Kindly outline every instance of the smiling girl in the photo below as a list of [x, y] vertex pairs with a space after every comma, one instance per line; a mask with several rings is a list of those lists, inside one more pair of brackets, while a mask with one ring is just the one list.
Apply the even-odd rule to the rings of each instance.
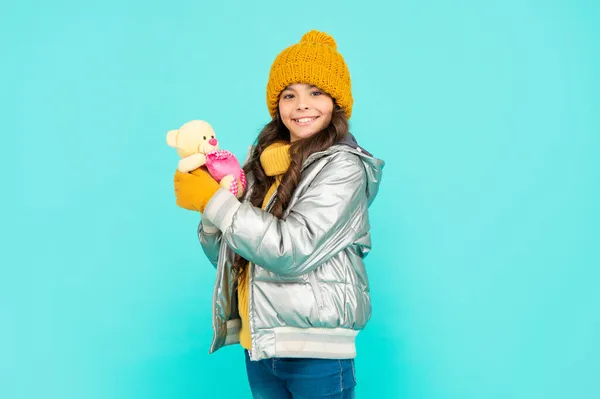
[[227, 190], [221, 189], [207, 173], [175, 173], [175, 190], [178, 206], [203, 213], [198, 233], [204, 253], [218, 270], [213, 299], [213, 339], [211, 353], [224, 346], [239, 343], [243, 347], [250, 388], [254, 398], [353, 398], [356, 380], [354, 359], [356, 355], [355, 337], [366, 325], [371, 315], [369, 285], [364, 259], [371, 248], [368, 210], [378, 191], [384, 163], [359, 146], [349, 130], [348, 120], [351, 116], [353, 103], [349, 70], [332, 37], [322, 32], [312, 31], [304, 35], [300, 42], [282, 51], [272, 65], [267, 86], [267, 105], [272, 119], [260, 133], [244, 167], [248, 182], [248, 189], [241, 201]]

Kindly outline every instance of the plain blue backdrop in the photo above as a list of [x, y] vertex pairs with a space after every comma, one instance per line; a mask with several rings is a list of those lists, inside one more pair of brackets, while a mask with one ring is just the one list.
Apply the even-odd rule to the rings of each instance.
[[355, 103], [351, 129], [363, 146], [387, 162], [382, 189], [372, 209], [373, 250], [367, 259], [374, 307], [372, 321], [358, 339], [358, 398], [477, 399], [584, 399], [600, 397], [600, 300], [598, 292], [600, 257], [600, 83], [600, 9], [598, 1], [368, 1], [364, 2], [204, 1], [6, 1], [0, 6], [2, 171], [0, 310], [0, 398], [98, 399], [249, 398], [242, 353], [238, 346], [207, 355], [211, 337], [211, 299], [214, 274], [195, 237], [199, 215], [176, 208], [171, 184], [178, 156], [165, 142], [166, 132], [193, 118], [211, 121], [224, 146], [241, 157], [269, 118], [264, 98], [268, 70], [277, 53], [313, 28], [332, 33], [351, 70]]

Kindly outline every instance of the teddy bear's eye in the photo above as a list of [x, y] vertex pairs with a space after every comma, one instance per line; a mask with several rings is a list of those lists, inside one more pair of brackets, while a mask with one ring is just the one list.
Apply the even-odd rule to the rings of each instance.
[[212, 134], [211, 138], [215, 138], [214, 134], [213, 136]]
[[206, 136], [203, 136], [203, 139], [206, 140]]

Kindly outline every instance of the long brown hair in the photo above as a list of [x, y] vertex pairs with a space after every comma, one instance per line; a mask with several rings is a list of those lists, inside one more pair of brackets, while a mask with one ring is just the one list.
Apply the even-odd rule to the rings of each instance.
[[[289, 151], [291, 162], [290, 166], [283, 176], [280, 184], [277, 189], [275, 201], [270, 211], [276, 218], [281, 218], [300, 180], [302, 166], [307, 157], [313, 153], [325, 150], [343, 138], [349, 132], [349, 125], [347, 117], [341, 108], [334, 104], [332, 118], [328, 126], [316, 134], [308, 138], [297, 141], [291, 144]], [[290, 141], [290, 132], [283, 123], [277, 110], [275, 117], [262, 129], [256, 140], [254, 149], [248, 161], [244, 167], [244, 171], [248, 174], [252, 174], [254, 181], [248, 201], [255, 207], [261, 207], [265, 196], [267, 192], [275, 180], [275, 176], [267, 176], [262, 168], [260, 157], [263, 151], [270, 145], [277, 141]], [[239, 255], [236, 255], [232, 268], [236, 273], [244, 268], [248, 261]]]

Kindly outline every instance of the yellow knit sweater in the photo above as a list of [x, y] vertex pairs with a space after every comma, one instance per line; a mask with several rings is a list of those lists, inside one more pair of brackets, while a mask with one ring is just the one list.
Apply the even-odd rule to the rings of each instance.
[[[290, 163], [289, 149], [290, 145], [288, 142], [280, 141], [272, 144], [262, 152], [260, 160], [263, 169], [268, 176], [275, 176], [275, 181], [270, 187], [263, 200], [262, 208], [265, 209], [269, 200], [281, 181], [281, 179], [289, 167]], [[249, 267], [245, 266], [241, 271], [238, 278], [238, 304], [241, 321], [241, 327], [239, 337], [241, 346], [246, 349], [251, 349], [251, 338], [249, 320], [249, 313], [248, 292], [250, 280], [250, 274], [248, 271]]]

